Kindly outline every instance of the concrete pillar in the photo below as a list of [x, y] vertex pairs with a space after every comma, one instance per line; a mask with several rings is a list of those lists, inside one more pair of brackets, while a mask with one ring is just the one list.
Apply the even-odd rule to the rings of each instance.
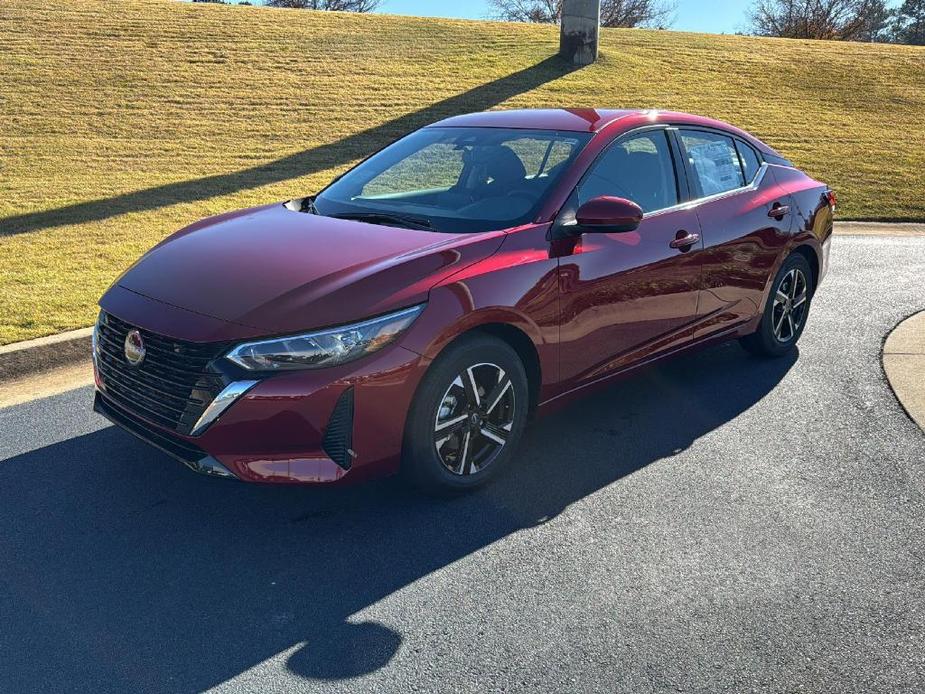
[[601, 0], [563, 0], [560, 33], [560, 55], [567, 60], [578, 65], [585, 65], [593, 63], [597, 59], [599, 40], [601, 5]]

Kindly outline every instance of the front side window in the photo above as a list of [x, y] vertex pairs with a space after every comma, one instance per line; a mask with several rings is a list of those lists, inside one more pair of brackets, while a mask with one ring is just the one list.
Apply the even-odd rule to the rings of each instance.
[[491, 128], [436, 128], [422, 129], [400, 140], [362, 163], [329, 186], [314, 199], [314, 212], [326, 216], [363, 219], [399, 224], [403, 218], [438, 231], [453, 232], [490, 231], [532, 222], [545, 199], [545, 195], [591, 138], [589, 134], [568, 132]]
[[617, 141], [596, 161], [582, 182], [578, 192], [580, 205], [593, 198], [605, 195], [619, 197], [633, 201], [641, 207], [644, 212], [650, 212], [676, 205], [679, 201], [675, 172], [667, 136], [664, 130], [653, 130], [625, 137]]
[[694, 183], [699, 189], [699, 198], [729, 191], [746, 185], [733, 138], [722, 135], [703, 131], [680, 130], [679, 134], [695, 179]]

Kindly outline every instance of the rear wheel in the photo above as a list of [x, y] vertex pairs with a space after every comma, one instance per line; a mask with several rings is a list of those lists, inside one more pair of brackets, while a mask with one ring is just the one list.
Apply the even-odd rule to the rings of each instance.
[[808, 261], [802, 255], [795, 253], [788, 257], [776, 276], [757, 331], [741, 339], [741, 343], [748, 351], [761, 356], [778, 357], [788, 353], [796, 344], [802, 334], [808, 315], [813, 291], [811, 270]]
[[411, 409], [405, 435], [402, 470], [417, 485], [431, 491], [451, 491], [472, 489], [485, 483], [509, 463], [526, 423], [529, 396], [525, 369], [516, 352], [504, 342], [487, 336], [472, 336], [454, 344], [434, 362], [425, 376]]

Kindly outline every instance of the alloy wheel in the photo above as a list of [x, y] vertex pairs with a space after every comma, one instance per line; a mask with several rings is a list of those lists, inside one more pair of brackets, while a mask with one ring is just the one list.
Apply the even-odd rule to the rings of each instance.
[[808, 285], [806, 277], [801, 269], [793, 268], [785, 275], [777, 287], [772, 307], [772, 328], [775, 339], [779, 342], [785, 343], [794, 339], [803, 323], [808, 306]]
[[445, 468], [455, 475], [470, 475], [482, 471], [495, 460], [507, 443], [511, 433], [515, 414], [515, 390], [508, 374], [499, 366], [493, 363], [479, 363], [468, 367], [453, 380], [440, 402], [434, 422], [434, 443], [439, 460]]

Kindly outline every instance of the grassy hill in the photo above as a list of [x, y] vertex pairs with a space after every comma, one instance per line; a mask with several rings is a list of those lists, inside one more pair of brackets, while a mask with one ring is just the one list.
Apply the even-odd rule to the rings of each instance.
[[81, 0], [44, 4], [26, 0], [2, 0], [0, 14], [0, 344], [92, 324], [97, 297], [139, 254], [176, 228], [210, 213], [313, 192], [356, 159], [411, 129], [452, 113], [503, 107], [560, 106], [662, 107], [709, 114], [749, 129], [839, 191], [842, 217], [925, 220], [925, 50], [911, 47], [778, 40], [634, 30], [604, 30], [601, 63], [575, 71], [554, 60], [558, 33], [553, 27], [188, 4], [158, 0]]

